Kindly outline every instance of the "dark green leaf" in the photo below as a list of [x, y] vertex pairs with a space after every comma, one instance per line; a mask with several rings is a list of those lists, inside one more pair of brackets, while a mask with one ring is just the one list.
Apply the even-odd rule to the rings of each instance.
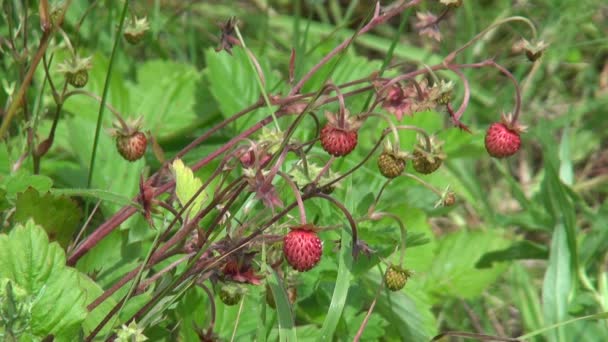
[[506, 249], [490, 252], [483, 255], [476, 264], [477, 268], [490, 268], [494, 262], [502, 262], [525, 259], [546, 259], [548, 256], [548, 251], [546, 246], [535, 243], [528, 240], [522, 240], [514, 243]]
[[48, 192], [41, 196], [34, 188], [30, 188], [24, 192], [17, 195], [16, 208], [14, 219], [16, 223], [24, 223], [31, 218], [45, 229], [51, 241], [57, 241], [65, 248], [70, 241], [74, 233], [78, 228], [82, 213], [76, 202], [65, 196], [56, 196]]

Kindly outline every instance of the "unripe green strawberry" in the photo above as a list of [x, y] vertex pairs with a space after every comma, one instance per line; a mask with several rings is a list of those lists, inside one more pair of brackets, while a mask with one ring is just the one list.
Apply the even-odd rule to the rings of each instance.
[[84, 69], [74, 72], [70, 72], [66, 73], [66, 79], [69, 84], [77, 88], [81, 88], [85, 86], [87, 84], [88, 80], [88, 70]]
[[238, 304], [241, 300], [243, 296], [243, 292], [241, 288], [236, 285], [232, 284], [223, 284], [220, 288], [219, 295], [220, 299], [225, 305], [232, 306]]
[[124, 38], [131, 44], [134, 45], [138, 43], [143, 39], [146, 32], [149, 28], [149, 25], [146, 17], [139, 19], [136, 18], [129, 23], [125, 30], [123, 34]]
[[[442, 163], [442, 159], [437, 157], [433, 158], [428, 157], [420, 151], [416, 150], [413, 155], [414, 157], [413, 162], [413, 166], [416, 171], [420, 173], [427, 174], [433, 173], [435, 171], [440, 167]], [[432, 158], [432, 161], [428, 160]]]
[[69, 84], [77, 88], [82, 88], [87, 84], [89, 76], [88, 72], [92, 67], [91, 61], [92, 57], [82, 58], [78, 56], [74, 56], [74, 57], [65, 61], [58, 66], [58, 70], [65, 75], [66, 79]]
[[139, 131], [138, 131], [130, 135], [120, 135], [116, 137], [116, 143], [117, 149], [121, 156], [128, 161], [134, 161], [140, 159], [145, 153], [147, 146], [147, 138], [145, 134]]
[[446, 156], [443, 154], [442, 149], [443, 141], [441, 141], [435, 136], [426, 137], [419, 134], [417, 144], [415, 147], [413, 154], [413, 166], [416, 171], [423, 174], [430, 174], [437, 170], [441, 165]]
[[392, 152], [384, 151], [378, 158], [377, 163], [380, 173], [384, 176], [388, 178], [394, 178], [402, 174], [406, 164], [405, 158], [399, 156]]
[[318, 264], [322, 255], [322, 243], [312, 225], [305, 225], [301, 226], [295, 227], [284, 237], [283, 251], [287, 261], [294, 269], [301, 272], [308, 271]]
[[411, 275], [411, 272], [400, 267], [395, 265], [391, 265], [387, 270], [384, 276], [384, 280], [388, 289], [392, 291], [398, 291], [402, 289], [406, 284], [408, 279]]

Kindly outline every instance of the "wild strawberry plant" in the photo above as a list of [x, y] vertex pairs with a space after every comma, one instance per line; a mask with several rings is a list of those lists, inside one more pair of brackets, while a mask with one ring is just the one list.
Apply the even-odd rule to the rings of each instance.
[[[254, 40], [238, 17], [220, 16], [217, 48], [204, 50], [205, 70], [162, 60], [148, 60], [139, 48], [172, 43], [159, 32], [160, 20], [173, 21], [171, 14], [148, 22], [149, 9], [127, 0], [115, 8], [100, 3], [40, 1], [37, 9], [5, 2], [6, 35], [0, 41], [8, 77], [4, 87], [5, 106], [0, 132], [11, 171], [2, 181], [4, 233], [0, 238], [1, 328], [6, 339], [94, 340], [112, 338], [123, 340], [163, 339], [214, 340], [238, 333], [241, 338], [293, 340], [305, 333], [323, 340], [345, 331], [356, 340], [383, 336], [367, 329], [371, 321], [383, 328], [392, 320], [387, 313], [395, 309], [404, 321], [394, 338], [426, 341], [438, 332], [426, 298], [407, 297], [409, 283], [414, 283], [414, 293], [420, 294], [421, 246], [435, 243], [419, 205], [408, 199], [387, 205], [410, 191], [419, 192], [424, 206], [432, 202], [441, 216], [458, 205], [458, 194], [444, 178], [434, 177], [450, 160], [450, 152], [477, 133], [468, 127], [477, 114], [468, 111], [476, 90], [495, 79], [507, 78], [513, 88], [512, 110], [508, 113], [497, 112], [485, 135], [486, 158], [511, 158], [525, 142], [519, 79], [495, 57], [463, 62], [463, 54], [494, 30], [517, 24], [525, 27], [523, 54], [534, 64], [546, 49], [530, 20], [519, 16], [502, 18], [435, 62], [409, 63], [391, 55], [401, 38], [395, 37], [383, 64], [357, 57], [352, 51], [357, 42], [399, 19], [414, 22], [414, 39], [444, 41], [451, 35], [440, 28], [462, 5], [462, 1], [431, 1], [412, 0], [372, 6], [341, 41], [322, 40], [319, 47], [308, 51], [304, 40], [295, 39], [293, 45], [267, 41], [267, 55], [248, 45]], [[103, 11], [112, 25], [112, 49], [93, 52], [96, 11]], [[508, 247], [505, 239], [477, 235], [452, 238], [476, 240], [480, 257], [487, 252]], [[493, 266], [476, 286], [482, 289], [499, 276], [502, 266]], [[394, 292], [397, 308], [379, 297], [385, 287]], [[350, 295], [365, 303], [361, 313], [346, 303]], [[182, 4], [172, 9], [178, 18], [190, 8]], [[492, 336], [453, 332], [448, 334], [488, 339]], [[355, 327], [339, 327], [340, 317], [356, 323]], [[480, 83], [470, 76], [478, 73], [488, 76]], [[274, 55], [290, 57], [276, 62]]]

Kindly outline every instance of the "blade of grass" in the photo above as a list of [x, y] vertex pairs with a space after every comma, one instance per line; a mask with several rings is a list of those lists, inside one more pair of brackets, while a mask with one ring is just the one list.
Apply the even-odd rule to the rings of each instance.
[[[352, 267], [353, 260], [352, 253], [352, 236], [351, 231], [348, 225], [344, 225], [342, 230], [339, 257], [338, 273], [329, 309], [322, 327], [318, 340], [323, 341], [329, 341], [333, 339], [333, 335], [341, 317], [347, 298], [352, 276], [350, 271]], [[348, 199], [347, 208], [353, 208], [353, 196], [347, 195], [346, 198]], [[352, 178], [349, 178], [351, 181], [348, 188], [350, 193], [352, 190]]]
[[524, 340], [557, 328], [560, 328], [572, 323], [579, 321], [587, 320], [608, 319], [608, 312], [603, 312], [597, 314], [589, 315], [575, 318], [557, 323], [543, 328], [518, 337], [520, 339]]
[[275, 300], [278, 319], [280, 341], [297, 341], [297, 337], [292, 309], [288, 297], [281, 280], [278, 274], [275, 270], [271, 270], [272, 277], [268, 277], [268, 284]]
[[50, 189], [51, 193], [59, 195], [76, 196], [89, 197], [97, 199], [104, 201], [115, 203], [124, 206], [129, 205], [137, 207], [141, 207], [138, 203], [131, 201], [131, 198], [124, 196], [120, 194], [105, 190], [97, 189], [84, 189], [72, 188], [70, 189]]
[[100, 134], [104, 111], [109, 89], [113, 66], [117, 50], [124, 24], [129, 3], [129, 1], [125, 1], [121, 15], [118, 28], [116, 32], [113, 48], [112, 49], [105, 80], [102, 96], [101, 98], [94, 139], [93, 147], [91, 155], [87, 180], [87, 187], [88, 189], [91, 185], [95, 163], [97, 148]]
[[[551, 252], [549, 260], [549, 265], [544, 278], [542, 295], [543, 303], [543, 310], [545, 321], [551, 323], [556, 323], [567, 317], [568, 297], [572, 283], [572, 275], [570, 267], [570, 252], [567, 241], [567, 235], [564, 225], [560, 223], [554, 230], [551, 246]], [[565, 332], [561, 326], [556, 326], [557, 331], [554, 332], [550, 340], [555, 341], [566, 341]]]

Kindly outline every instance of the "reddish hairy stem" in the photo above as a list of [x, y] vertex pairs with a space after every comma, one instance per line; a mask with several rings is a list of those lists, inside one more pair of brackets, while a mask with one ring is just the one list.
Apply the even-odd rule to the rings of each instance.
[[417, 5], [422, 0], [413, 0], [409, 2], [392, 8], [385, 13], [380, 14], [380, 7], [379, 2], [376, 3], [376, 7], [372, 19], [352, 36], [345, 40], [324, 57], [304, 75], [292, 89], [289, 94], [290, 95], [297, 94], [306, 82], [317, 72], [334, 57], [345, 49], [359, 36], [367, 32], [400, 13], [407, 8]]

